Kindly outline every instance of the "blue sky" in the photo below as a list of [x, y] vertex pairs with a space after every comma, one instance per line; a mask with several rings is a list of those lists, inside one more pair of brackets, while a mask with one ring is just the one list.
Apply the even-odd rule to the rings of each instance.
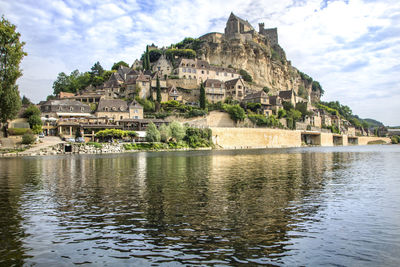
[[240, 0], [194, 0], [162, 1], [126, 0], [122, 1], [110, 0], [84, 0], [80, 1], [62, 0], [0, 0], [0, 13], [16, 25], [26, 44], [25, 49], [29, 55], [22, 62], [24, 76], [18, 80], [21, 93], [37, 103], [52, 92], [52, 84], [59, 72], [69, 73], [75, 69], [86, 72], [97, 60], [106, 68], [110, 68], [115, 61], [124, 60], [130, 64], [142, 54], [146, 44], [155, 43], [162, 47], [177, 42], [188, 36], [197, 37], [209, 32], [223, 32], [226, 21], [231, 11], [250, 22], [256, 29], [259, 22], [265, 22], [266, 27], [278, 27], [279, 43], [285, 50], [292, 65], [319, 81], [327, 93], [322, 99], [326, 101], [337, 100], [351, 107], [354, 113], [363, 118], [373, 118], [381, 121], [387, 125], [400, 125], [400, 2], [396, 0], [367, 1], [357, 0], [252, 0], [248, 1]]

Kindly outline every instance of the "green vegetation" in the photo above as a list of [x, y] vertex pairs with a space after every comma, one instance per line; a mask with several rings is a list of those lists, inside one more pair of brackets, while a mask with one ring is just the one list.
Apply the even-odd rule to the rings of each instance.
[[301, 84], [299, 87], [298, 91], [298, 95], [303, 98], [306, 99], [308, 99], [308, 95], [306, 90], [304, 86], [304, 85]]
[[157, 97], [156, 98], [158, 103], [161, 103], [162, 99], [161, 93], [160, 82], [158, 77], [157, 75], [156, 84], [156, 93]]
[[212, 146], [212, 142], [211, 140], [212, 136], [212, 132], [210, 128], [202, 129], [189, 127], [187, 128], [186, 129], [186, 134], [184, 138], [184, 140], [189, 146], [190, 147], [195, 148], [204, 147], [208, 147]]
[[184, 40], [171, 46], [170, 48], [187, 49], [191, 49], [196, 51], [200, 49], [203, 42], [199, 39], [189, 38], [191, 37], [186, 37]]
[[278, 52], [276, 52], [271, 46], [271, 57], [273, 61], [281, 61], [281, 57]]
[[57, 95], [61, 92], [75, 93], [89, 86], [96, 86], [100, 85], [109, 79], [112, 74], [120, 65], [124, 66], [128, 64], [120, 60], [120, 62], [114, 63], [113, 67], [115, 70], [109, 71], [105, 71], [98, 61], [91, 67], [91, 71], [82, 73], [77, 70], [72, 71], [69, 76], [63, 72], [59, 73], [56, 79], [53, 84], [53, 95]]
[[26, 106], [33, 105], [33, 104], [29, 98], [28, 98], [24, 95], [22, 98], [21, 102], [23, 106]]
[[267, 95], [270, 91], [270, 88], [266, 86], [265, 87], [264, 85], [263, 90]]
[[89, 142], [86, 144], [94, 147], [98, 149], [101, 149], [102, 148], [102, 144], [101, 144], [97, 142]]
[[378, 145], [387, 144], [385, 141], [381, 140], [373, 140], [375, 141], [370, 141], [366, 144], [371, 145]]
[[[119, 61], [119, 62], [113, 64], [112, 68], [110, 69], [113, 70], [118, 70], [120, 66], [123, 66], [129, 68], [129, 64], [123, 61]], [[98, 76], [101, 76], [102, 73], [98, 73]], [[100, 65], [100, 64], [98, 61], [95, 65], [96, 67], [96, 64]]]
[[33, 144], [35, 142], [36, 138], [33, 134], [27, 133], [25, 133], [22, 137], [22, 144]]
[[32, 134], [32, 130], [28, 128], [9, 128], [8, 131], [9, 134], [12, 135], [23, 135], [27, 133]]
[[398, 144], [400, 141], [400, 136], [396, 135], [395, 135], [391, 137], [391, 140], [392, 144]]
[[230, 118], [236, 122], [241, 121], [242, 121], [246, 118], [246, 114], [244, 110], [240, 105], [236, 104], [233, 105], [229, 104], [223, 104], [222, 106], [223, 110], [227, 112], [230, 116]]
[[20, 33], [16, 32], [16, 26], [12, 24], [2, 16], [0, 23], [0, 90], [0, 122], [4, 124], [4, 128], [6, 135], [7, 121], [15, 118], [21, 106], [21, 100], [16, 82], [19, 77], [23, 75], [19, 67], [23, 57], [27, 55], [23, 50], [25, 43], [20, 41]]
[[151, 122], [148, 126], [146, 130], [146, 141], [149, 142], [159, 142], [161, 140], [161, 136], [159, 131], [155, 125], [155, 124]]
[[126, 131], [118, 129], [105, 129], [107, 130], [102, 130], [96, 133], [96, 138], [98, 138], [103, 141], [106, 140], [111, 140], [115, 138], [116, 139], [121, 139], [128, 136], [131, 138], [133, 138], [137, 136], [137, 133], [134, 131]]
[[275, 115], [272, 115], [268, 117], [265, 116], [260, 114], [249, 114], [248, 117], [250, 121], [251, 121], [258, 126], [273, 127], [282, 127], [278, 119]]
[[324, 95], [324, 91], [322, 87], [318, 81], [313, 81], [312, 84], [312, 91], [315, 91], [313, 92], [319, 91], [321, 96]]
[[33, 133], [38, 134], [42, 132], [42, 122], [40, 116], [41, 113], [39, 109], [34, 105], [30, 105], [25, 111], [23, 115], [24, 118], [27, 118], [28, 124], [29, 122], [30, 127], [33, 131]]
[[170, 48], [165, 51], [165, 54], [168, 59], [173, 62], [175, 57], [180, 57], [192, 59], [196, 58], [196, 53], [194, 50], [190, 49], [184, 49]]
[[242, 77], [244, 81], [248, 82], [252, 82], [253, 81], [252, 77], [246, 70], [242, 69], [239, 72], [239, 73]]
[[201, 83], [200, 88], [200, 96], [199, 98], [200, 108], [204, 110], [206, 107], [206, 95], [204, 85], [205, 84]]
[[154, 112], [155, 110], [155, 103], [152, 101], [147, 99], [143, 99], [137, 96], [135, 99], [139, 104], [143, 106], [144, 112]]
[[252, 112], [257, 113], [261, 111], [261, 103], [246, 103], [245, 105], [246, 109], [250, 110]]

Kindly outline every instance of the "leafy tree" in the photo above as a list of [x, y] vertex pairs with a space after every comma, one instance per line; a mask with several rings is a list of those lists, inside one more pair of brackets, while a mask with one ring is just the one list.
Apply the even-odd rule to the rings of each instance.
[[104, 71], [102, 75], [104, 81], [110, 80], [109, 79], [114, 72], [116, 72], [115, 70], [113, 71]]
[[296, 108], [295, 109], [301, 112], [301, 116], [304, 120], [305, 116], [308, 116], [312, 114], [312, 113], [307, 110], [307, 103], [303, 102], [300, 102], [296, 104]]
[[322, 97], [323, 94], [324, 96], [324, 91], [322, 87], [318, 81], [313, 81], [312, 84], [312, 91], [319, 91]]
[[162, 124], [159, 128], [160, 136], [160, 140], [163, 142], [167, 142], [171, 136], [170, 129], [166, 124]]
[[29, 118], [31, 116], [36, 115], [40, 116], [41, 112], [40, 112], [39, 108], [32, 104], [24, 111], [24, 112], [22, 116], [25, 118]]
[[294, 109], [294, 107], [292, 103], [287, 101], [283, 101], [282, 104], [283, 108], [287, 111], [291, 111], [289, 110]]
[[283, 118], [287, 116], [286, 110], [281, 108], [278, 110], [278, 117], [279, 119]]
[[200, 88], [200, 95], [199, 99], [200, 107], [201, 109], [205, 109], [206, 107], [206, 95], [204, 85], [205, 84], [201, 83]]
[[101, 65], [99, 61], [98, 61], [91, 67], [91, 72], [89, 73], [93, 76], [102, 76], [104, 72], [104, 68]]
[[269, 87], [265, 86], [264, 88], [263, 86], [263, 90], [267, 95], [269, 93], [270, 89]]
[[23, 106], [28, 106], [33, 104], [29, 98], [28, 98], [24, 95], [22, 98], [21, 102]]
[[[20, 41], [20, 33], [16, 32], [16, 26], [12, 24], [2, 16], [0, 23], [0, 122], [5, 123], [11, 119], [15, 118], [21, 106], [21, 99], [19, 93], [18, 87], [16, 84], [17, 79], [22, 75], [22, 73], [19, 67], [23, 57], [27, 55], [23, 50], [25, 43]], [[4, 130], [7, 129], [6, 123]]]
[[251, 110], [253, 112], [258, 112], [261, 108], [261, 103], [247, 103], [246, 106], [246, 108]]
[[225, 111], [228, 112], [232, 120], [236, 121], [234, 122], [243, 121], [246, 117], [244, 109], [239, 106], [241, 105], [236, 104], [234, 105], [224, 104], [224, 106], [223, 106]]
[[172, 49], [167, 49], [165, 52], [166, 57], [170, 60], [173, 61], [175, 57], [175, 56], [180, 57], [189, 58], [193, 59], [196, 58], [196, 52], [192, 49], [182, 49], [170, 48]]
[[150, 60], [150, 55], [149, 50], [147, 45], [146, 50], [146, 64], [147, 68], [144, 70], [149, 70], [151, 69]]
[[161, 103], [162, 98], [161, 93], [161, 91], [159, 78], [157, 75], [156, 83], [156, 87], [157, 101], [159, 103]]
[[150, 63], [156, 62], [161, 56], [162, 55], [162, 51], [158, 49], [154, 49], [150, 51], [149, 52], [149, 59]]
[[149, 142], [159, 142], [161, 139], [160, 133], [157, 128], [153, 122], [150, 122], [146, 130], [146, 141]]
[[175, 139], [176, 142], [178, 142], [182, 140], [184, 138], [185, 134], [185, 130], [184, 127], [178, 122], [174, 121], [169, 124], [170, 134], [171, 132], [171, 138]]
[[113, 64], [112, 68], [110, 69], [113, 70], [119, 70], [117, 69], [121, 66], [124, 66], [129, 68], [129, 64], [123, 61], [119, 61], [119, 62]]
[[242, 77], [244, 81], [248, 82], [252, 82], [253, 81], [252, 77], [246, 70], [242, 69], [239, 72], [239, 73]]

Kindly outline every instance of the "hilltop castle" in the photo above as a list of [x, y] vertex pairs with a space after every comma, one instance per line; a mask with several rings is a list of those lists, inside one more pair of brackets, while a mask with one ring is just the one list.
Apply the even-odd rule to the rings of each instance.
[[[257, 33], [249, 22], [242, 19], [231, 13], [229, 18], [226, 24], [225, 33], [225, 39], [243, 39], [250, 40], [254, 38]], [[259, 34], [267, 38], [272, 46], [278, 44], [278, 39], [277, 28], [273, 28], [267, 29], [264, 28], [264, 23], [259, 23], [259, 30], [258, 34]]]

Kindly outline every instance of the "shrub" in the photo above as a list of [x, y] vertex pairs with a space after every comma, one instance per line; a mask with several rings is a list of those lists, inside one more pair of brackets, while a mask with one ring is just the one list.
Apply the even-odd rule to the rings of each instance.
[[102, 148], [102, 144], [101, 144], [97, 142], [89, 142], [86, 144], [94, 147], [98, 149], [101, 149]]
[[33, 125], [32, 130], [34, 134], [38, 134], [42, 132], [43, 132], [42, 126], [40, 125]]
[[162, 124], [159, 128], [160, 136], [160, 140], [163, 142], [167, 142], [171, 136], [170, 130], [168, 126], [166, 124]]
[[245, 112], [238, 104], [234, 105], [224, 104], [223, 107], [226, 112], [228, 112], [232, 120], [236, 121], [234, 122], [242, 121], [246, 118]]
[[35, 136], [29, 133], [25, 133], [22, 137], [22, 144], [30, 144], [34, 143], [36, 139]]
[[185, 117], [188, 118], [202, 116], [207, 115], [207, 111], [205, 110], [195, 109], [190, 110], [189, 112], [185, 113]]
[[242, 69], [239, 72], [239, 73], [242, 77], [244, 81], [248, 82], [252, 82], [253, 81], [252, 77], [246, 70]]
[[32, 132], [32, 130], [28, 128], [9, 128], [8, 131], [9, 134], [12, 135], [23, 135], [27, 133], [31, 134]]
[[396, 135], [395, 135], [391, 137], [391, 140], [392, 144], [398, 144], [400, 140], [400, 137]]
[[185, 131], [184, 127], [178, 122], [174, 121], [170, 123], [168, 127], [170, 131], [171, 135], [171, 139], [172, 138], [177, 142], [181, 141], [185, 136]]
[[207, 128], [208, 129], [201, 129], [189, 127], [186, 130], [186, 134], [184, 138], [189, 147], [195, 148], [202, 147], [207, 147], [212, 146], [212, 140], [211, 142], [212, 133], [211, 129]]
[[146, 130], [146, 141], [149, 142], [159, 142], [161, 138], [160, 133], [154, 123], [151, 122], [148, 126]]

